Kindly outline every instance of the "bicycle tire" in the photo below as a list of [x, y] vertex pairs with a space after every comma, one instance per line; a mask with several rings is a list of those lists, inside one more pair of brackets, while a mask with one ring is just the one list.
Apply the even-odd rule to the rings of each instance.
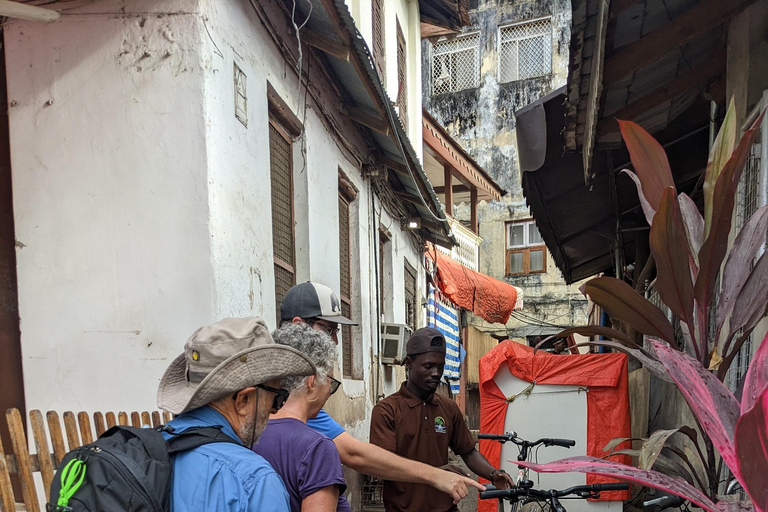
[[550, 502], [538, 499], [532, 498], [528, 498], [519, 503], [518, 507], [516, 512], [553, 512]]

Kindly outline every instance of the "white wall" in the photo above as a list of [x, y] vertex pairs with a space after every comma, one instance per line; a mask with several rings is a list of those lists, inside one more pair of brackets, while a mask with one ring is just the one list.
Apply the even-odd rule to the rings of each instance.
[[150, 9], [189, 12], [166, 17], [130, 14], [149, 11], [148, 2], [138, 7], [131, 2], [97, 4], [109, 14], [65, 16], [50, 25], [11, 21], [5, 27], [15, 222], [16, 227], [20, 324], [27, 408], [54, 409], [153, 409], [158, 378], [193, 330], [215, 318], [214, 277], [209, 247], [203, 81], [204, 65], [197, 48], [203, 28], [192, 1], [155, 2]]

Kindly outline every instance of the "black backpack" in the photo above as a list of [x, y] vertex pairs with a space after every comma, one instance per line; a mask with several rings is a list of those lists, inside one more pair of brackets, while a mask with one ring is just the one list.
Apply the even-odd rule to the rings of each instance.
[[230, 442], [243, 446], [222, 432], [220, 426], [192, 428], [173, 435], [167, 442], [163, 436], [163, 432], [173, 433], [173, 427], [143, 428], [117, 426], [108, 430], [94, 442], [71, 451], [62, 460], [51, 486], [50, 501], [46, 506], [47, 512], [167, 512], [170, 508], [170, 489], [174, 454], [214, 442]]

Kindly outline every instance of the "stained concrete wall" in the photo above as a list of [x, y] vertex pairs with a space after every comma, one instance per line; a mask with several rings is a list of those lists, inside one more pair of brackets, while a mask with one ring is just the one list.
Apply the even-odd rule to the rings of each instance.
[[[557, 333], [562, 325], [576, 325], [586, 323], [586, 301], [575, 287], [566, 286], [551, 256], [547, 255], [547, 273], [506, 277], [506, 238], [505, 225], [506, 221], [527, 219], [531, 217], [522, 193], [515, 134], [515, 112], [566, 83], [567, 75], [571, 9], [569, 0], [486, 1], [479, 0], [470, 12], [471, 25], [464, 32], [478, 32], [481, 64], [480, 84], [477, 88], [433, 96], [430, 60], [432, 42], [422, 41], [422, 60], [423, 101], [426, 108], [493, 178], [508, 193], [501, 201], [481, 202], [478, 209], [479, 233], [483, 239], [479, 249], [480, 271], [498, 279], [503, 279], [524, 290], [526, 320], [511, 319], [506, 326], [490, 325], [477, 318], [472, 318], [472, 323], [482, 329], [500, 336], [523, 338], [527, 336]], [[498, 67], [499, 27], [551, 15], [552, 23], [552, 73], [546, 76], [499, 84]], [[469, 207], [465, 204], [455, 207], [456, 218], [469, 221]]]

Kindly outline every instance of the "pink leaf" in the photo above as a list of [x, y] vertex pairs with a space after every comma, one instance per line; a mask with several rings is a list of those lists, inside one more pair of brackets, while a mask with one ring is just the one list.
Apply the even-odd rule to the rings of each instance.
[[610, 461], [587, 456], [579, 456], [563, 459], [545, 464], [538, 464], [527, 462], [514, 462], [538, 472], [558, 473], [563, 472], [576, 472], [597, 474], [637, 483], [666, 491], [682, 497], [709, 511], [716, 512], [718, 507], [702, 492], [678, 477], [666, 475], [650, 470], [645, 470]]
[[638, 176], [634, 173], [626, 169], [625, 169], [620, 172], [627, 174], [634, 182], [636, 186], [640, 203], [645, 216], [649, 226], [652, 225], [653, 220], [656, 210], [650, 204], [646, 198], [643, 192], [642, 184]]
[[742, 415], [751, 409], [755, 404], [758, 396], [765, 392], [768, 382], [768, 333], [766, 335], [758, 348], [750, 364], [746, 377], [742, 396], [741, 411]]
[[650, 340], [659, 360], [677, 385], [694, 414], [728, 466], [737, 478], [739, 477], [735, 449], [733, 442], [736, 423], [740, 413], [739, 404], [729, 390], [710, 372], [697, 361], [689, 356], [673, 349], [668, 345], [655, 340]]
[[620, 129], [625, 143], [628, 149], [633, 166], [642, 184], [642, 190], [645, 197], [652, 208], [658, 210], [664, 188], [675, 186], [667, 156], [662, 146], [646, 131], [634, 122], [619, 120]]
[[[690, 252], [686, 231], [675, 192], [671, 186], [664, 190], [655, 219], [650, 231], [649, 241], [651, 251], [655, 259], [657, 270], [656, 289], [664, 303], [671, 309], [674, 314], [691, 328], [693, 327], [693, 311], [694, 295], [689, 264]], [[697, 347], [696, 354], [700, 353]]]
[[752, 261], [755, 257], [760, 246], [764, 243], [768, 229], [768, 206], [763, 206], [750, 216], [749, 220], [739, 232], [732, 247], [723, 271], [722, 290], [718, 300], [717, 323], [721, 326], [725, 321], [726, 317], [733, 309], [735, 300], [750, 275]]
[[737, 332], [754, 321], [762, 318], [768, 299], [768, 253], [763, 253], [754, 268], [748, 275], [746, 280], [738, 296], [734, 302], [733, 311], [729, 324], [730, 332], [729, 338], [733, 338], [737, 336]]
[[745, 163], [754, 141], [765, 111], [763, 111], [750, 129], [745, 132], [736, 148], [717, 179], [713, 194], [713, 209], [710, 229], [699, 254], [699, 272], [695, 285], [695, 295], [699, 304], [709, 304], [713, 294], [718, 273], [727, 251], [736, 191]]
[[756, 509], [760, 512], [768, 512], [768, 488], [766, 484], [768, 476], [768, 390], [764, 390], [752, 408], [738, 420], [736, 428], [736, 446], [740, 476], [736, 476], [752, 499]]

